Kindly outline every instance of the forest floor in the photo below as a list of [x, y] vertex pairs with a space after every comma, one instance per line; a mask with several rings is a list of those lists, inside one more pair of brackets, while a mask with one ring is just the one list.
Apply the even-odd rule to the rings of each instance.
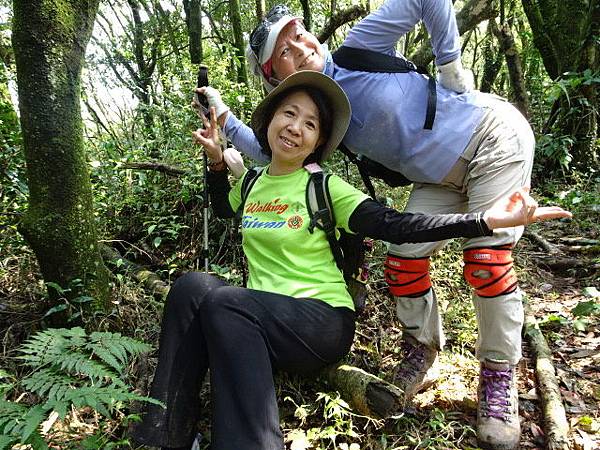
[[[462, 278], [462, 257], [458, 242], [454, 242], [432, 261], [433, 280], [442, 309], [448, 342], [439, 359], [440, 378], [433, 386], [416, 397], [414, 405], [409, 411], [392, 418], [376, 420], [356, 415], [323, 380], [307, 380], [278, 374], [277, 383], [282, 427], [289, 449], [391, 450], [410, 449], [475, 449], [476, 392], [478, 364], [474, 356], [476, 324], [469, 291]], [[514, 253], [521, 287], [551, 349], [568, 421], [571, 449], [587, 450], [600, 448], [600, 283], [600, 208], [594, 204], [578, 209], [581, 219], [532, 225]], [[8, 256], [3, 253], [0, 268], [0, 337], [2, 344], [0, 369], [15, 371], [14, 349], [33, 331], [40, 328], [44, 311], [38, 307], [42, 290], [33, 255], [23, 243], [14, 244], [14, 238]], [[399, 354], [400, 329], [395, 316], [394, 303], [387, 293], [381, 271], [385, 250], [378, 243], [371, 258], [370, 300], [358, 323], [355, 341], [347, 362], [390, 381]], [[518, 367], [520, 414], [522, 429], [521, 449], [544, 449], [545, 433], [532, 350], [524, 339], [522, 360]], [[156, 345], [159, 331], [160, 305], [142, 292], [133, 282], [123, 281], [119, 291], [118, 322], [125, 324], [120, 331]], [[135, 448], [126, 443], [126, 428], [119, 420], [105, 421], [89, 411], [74, 410], [64, 422], [58, 421], [48, 436], [54, 436], [50, 447], [56, 449], [76, 449], [84, 436], [100, 432], [112, 436], [112, 444], [100, 448]], [[154, 354], [134, 365], [128, 381], [143, 392], [155, 363]], [[203, 436], [198, 449], [209, 449], [209, 418], [199, 425]], [[202, 397], [208, 411], [210, 401], [206, 387]]]

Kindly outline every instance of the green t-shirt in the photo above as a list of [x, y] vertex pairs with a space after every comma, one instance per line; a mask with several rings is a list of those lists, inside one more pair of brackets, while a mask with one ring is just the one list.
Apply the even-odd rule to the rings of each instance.
[[[248, 288], [282, 294], [298, 298], [306, 297], [320, 299], [335, 307], [343, 306], [354, 310], [353, 304], [342, 275], [336, 264], [325, 234], [322, 230], [315, 228], [313, 233], [309, 233], [310, 218], [306, 203], [306, 188], [310, 174], [303, 168], [287, 175], [269, 176], [267, 167], [255, 182], [245, 203], [241, 221], [244, 251], [247, 257], [249, 270]], [[337, 228], [342, 228], [349, 232], [348, 221], [354, 209], [368, 197], [338, 177], [330, 176], [329, 187]], [[236, 211], [241, 202], [241, 181], [230, 191], [229, 199], [232, 209]]]

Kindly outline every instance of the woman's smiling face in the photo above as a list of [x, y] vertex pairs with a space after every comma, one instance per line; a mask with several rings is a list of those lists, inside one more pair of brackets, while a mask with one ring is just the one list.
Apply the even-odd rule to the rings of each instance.
[[301, 168], [306, 157], [313, 153], [318, 146], [322, 144], [320, 120], [317, 106], [308, 94], [302, 91], [297, 91], [284, 98], [276, 109], [267, 131], [267, 139], [272, 152], [272, 160], [274, 164], [281, 165], [293, 170]]

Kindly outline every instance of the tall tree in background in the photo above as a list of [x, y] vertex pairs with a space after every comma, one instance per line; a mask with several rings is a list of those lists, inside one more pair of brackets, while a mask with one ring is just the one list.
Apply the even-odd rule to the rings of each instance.
[[521, 0], [531, 27], [535, 44], [541, 55], [548, 75], [553, 79], [562, 83], [568, 93], [558, 99], [553, 108], [545, 131], [557, 130], [574, 138], [574, 142], [571, 152], [575, 166], [585, 169], [591, 167], [600, 168], [600, 161], [597, 141], [598, 137], [598, 91], [600, 66], [598, 44], [600, 33], [600, 0]]
[[189, 51], [192, 64], [200, 64], [203, 58], [202, 37], [202, 17], [200, 0], [183, 0], [183, 4], [184, 8], [189, 39]]
[[507, 8], [506, 1], [500, 0], [500, 26], [497, 26], [494, 19], [490, 19], [488, 30], [492, 32], [497, 38], [501, 50], [505, 57], [507, 67], [509, 75], [512, 92], [511, 100], [526, 118], [529, 118], [529, 100], [526, 86], [521, 58], [514, 39], [512, 28], [514, 8], [514, 3], [510, 1]]
[[309, 0], [300, 0], [303, 12], [303, 20], [305, 28], [309, 31], [311, 31], [312, 25], [312, 15]]
[[106, 306], [109, 294], [108, 272], [103, 263], [99, 252], [92, 203], [91, 185], [84, 152], [80, 103], [80, 83], [82, 63], [100, 0], [13, 0], [13, 45], [16, 64], [20, 114], [29, 190], [28, 208], [21, 222], [20, 231], [35, 252], [44, 280], [73, 290], [66, 295], [75, 297], [84, 293], [95, 298], [96, 306]]
[[234, 39], [234, 43], [236, 59], [237, 75], [237, 81], [247, 83], [248, 81], [245, 58], [245, 47], [240, 9], [240, 4], [239, 0], [229, 0], [229, 16], [232, 28]]
[[265, 1], [263, 0], [255, 0], [256, 14], [256, 23], [260, 23], [260, 22], [264, 17], [266, 13], [266, 8]]
[[[158, 62], [165, 52], [162, 42], [165, 38], [165, 31], [167, 20], [161, 20], [160, 10], [151, 8], [147, 2], [138, 0], [126, 0], [129, 14], [125, 13], [121, 5], [117, 3], [108, 3], [112, 11], [112, 16], [105, 16], [101, 10], [97, 24], [104, 34], [106, 39], [93, 38], [94, 43], [102, 49], [105, 55], [106, 61], [117, 79], [133, 93], [140, 103], [139, 109], [141, 113], [146, 133], [153, 137], [154, 131], [154, 120], [153, 113], [150, 107], [153, 103], [153, 80]], [[113, 30], [113, 21], [118, 21], [119, 27], [126, 31], [121, 37], [117, 39], [118, 33]], [[148, 19], [144, 20], [142, 16], [142, 8]]]

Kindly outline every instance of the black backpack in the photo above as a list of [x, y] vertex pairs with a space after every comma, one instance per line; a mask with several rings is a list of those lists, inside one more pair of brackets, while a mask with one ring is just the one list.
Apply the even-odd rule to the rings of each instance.
[[[372, 248], [372, 241], [359, 234], [347, 233], [344, 229], [339, 229], [340, 239], [336, 238], [335, 220], [328, 185], [330, 174], [325, 174], [318, 164], [312, 164], [304, 168], [311, 173], [306, 188], [306, 203], [310, 218], [309, 232], [313, 232], [315, 227], [324, 230], [337, 266], [343, 274], [348, 290], [352, 298], [357, 314], [361, 313], [365, 307], [367, 296], [368, 265], [365, 260], [366, 253]], [[265, 167], [258, 167], [248, 170], [241, 182], [241, 203], [236, 212], [236, 222], [240, 222], [246, 200], [253, 186], [263, 171]]]
[[[414, 71], [428, 76], [428, 94], [426, 115], [423, 128], [431, 131], [435, 119], [437, 98], [436, 85], [435, 79], [429, 75], [426, 69], [417, 66], [410, 61], [400, 57], [388, 55], [374, 51], [341, 46], [332, 54], [335, 64], [346, 69], [358, 71], [380, 73], [405, 73]], [[370, 180], [370, 176], [381, 179], [390, 186], [394, 187], [408, 185], [413, 183], [402, 174], [394, 171], [362, 155], [358, 156], [353, 153], [341, 142], [339, 148], [351, 161], [357, 165], [360, 175], [372, 198], [376, 199], [374, 188]]]

